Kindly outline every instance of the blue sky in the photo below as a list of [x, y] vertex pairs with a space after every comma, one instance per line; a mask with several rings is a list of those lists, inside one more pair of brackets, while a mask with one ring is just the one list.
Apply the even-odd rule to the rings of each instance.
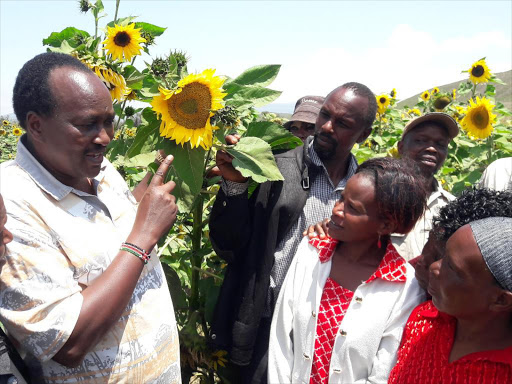
[[[507, 1], [219, 1], [181, 1], [121, 0], [119, 16], [137, 15], [138, 19], [168, 28], [150, 51], [152, 57], [164, 55], [171, 49], [185, 50], [191, 58], [188, 71], [201, 71], [206, 68], [216, 68], [218, 74], [236, 76], [245, 69], [258, 64], [282, 64], [281, 72], [271, 87], [284, 93], [269, 110], [291, 109], [298, 98], [307, 94], [324, 95], [337, 86], [348, 81], [357, 81], [367, 84], [376, 94], [397, 88], [398, 98], [405, 98], [435, 86], [465, 78], [460, 72], [485, 55], [493, 73], [512, 69], [512, 1]], [[0, 114], [12, 113], [12, 90], [17, 72], [28, 59], [46, 50], [40, 42], [52, 32], [72, 26], [94, 33], [93, 15], [80, 13], [76, 0], [49, 1], [0, 0]], [[107, 16], [99, 21], [101, 27], [114, 18], [115, 1], [104, 0]], [[135, 61], [141, 69], [151, 58], [145, 55]]]

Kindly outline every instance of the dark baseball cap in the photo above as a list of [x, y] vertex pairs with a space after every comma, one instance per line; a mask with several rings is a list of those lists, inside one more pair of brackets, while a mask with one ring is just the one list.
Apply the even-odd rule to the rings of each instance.
[[325, 98], [320, 96], [313, 96], [309, 95], [300, 98], [296, 103], [294, 112], [292, 116], [289, 121], [284, 124], [284, 127], [288, 129], [293, 121], [298, 121], [302, 122], [315, 124], [317, 118], [321, 108], [324, 102]]
[[420, 124], [426, 122], [433, 122], [445, 128], [451, 140], [459, 134], [459, 128], [456, 121], [452, 117], [445, 113], [441, 112], [431, 112], [418, 117], [410, 121], [405, 127], [402, 135], [402, 139], [412, 130]]

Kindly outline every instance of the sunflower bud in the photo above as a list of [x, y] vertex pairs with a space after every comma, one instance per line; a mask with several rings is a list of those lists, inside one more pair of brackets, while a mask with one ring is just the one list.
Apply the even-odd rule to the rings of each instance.
[[79, 0], [79, 8], [81, 12], [86, 13], [92, 8], [92, 4], [87, 0]]
[[126, 117], [130, 117], [134, 115], [135, 113], [135, 109], [133, 107], [129, 106], [128, 106], [124, 109], [124, 113]]
[[170, 69], [169, 66], [169, 61], [161, 58], [156, 58], [151, 65], [151, 69], [152, 73], [156, 76], [164, 77], [168, 74]]
[[146, 48], [154, 44], [155, 39], [153, 35], [151, 33], [144, 30], [142, 30], [141, 33], [141, 37], [145, 39], [146, 41], [144, 44]]
[[176, 51], [172, 52], [170, 56], [174, 57], [175, 61], [176, 60], [178, 67], [178, 69], [180, 69], [186, 66], [189, 60], [189, 57], [187, 57], [185, 52], [183, 52], [175, 50]]
[[223, 108], [216, 111], [214, 115], [211, 119], [211, 125], [213, 126], [221, 124], [225, 127], [233, 127], [239, 125], [239, 120], [235, 108], [231, 106], [227, 106]]
[[433, 105], [436, 110], [442, 110], [452, 101], [450, 97], [446, 96], [440, 96], [434, 100]]

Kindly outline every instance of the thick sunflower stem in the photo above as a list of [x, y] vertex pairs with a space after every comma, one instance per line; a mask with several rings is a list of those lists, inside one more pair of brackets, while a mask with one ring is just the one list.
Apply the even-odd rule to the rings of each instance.
[[492, 134], [488, 137], [487, 142], [488, 140], [488, 151], [487, 158], [489, 164], [491, 161], [492, 154], [493, 150], [493, 147], [494, 143]]
[[114, 17], [114, 26], [117, 22], [118, 10], [119, 10], [120, 0], [116, 0], [115, 16]]
[[197, 198], [198, 200], [196, 205], [193, 210], [193, 227], [191, 236], [192, 244], [192, 258], [191, 295], [189, 309], [191, 313], [199, 309], [199, 272], [201, 269], [202, 259], [202, 255], [200, 254], [202, 233], [202, 225], [201, 227], [204, 199], [204, 197], [200, 194]]

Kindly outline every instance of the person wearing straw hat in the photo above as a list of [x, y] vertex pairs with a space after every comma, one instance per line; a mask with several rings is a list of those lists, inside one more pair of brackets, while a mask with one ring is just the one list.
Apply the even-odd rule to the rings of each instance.
[[512, 381], [512, 218], [491, 217], [471, 222], [461, 227], [447, 240], [445, 257], [431, 265], [428, 289], [433, 299], [418, 306], [412, 313], [405, 327], [396, 365], [390, 375], [388, 383], [397, 384], [404, 383], [455, 383], [506, 384]]
[[284, 127], [294, 135], [300, 138], [304, 142], [308, 136], [314, 135], [315, 123], [325, 98], [320, 96], [303, 96], [296, 103], [293, 115], [289, 121], [284, 124]]

